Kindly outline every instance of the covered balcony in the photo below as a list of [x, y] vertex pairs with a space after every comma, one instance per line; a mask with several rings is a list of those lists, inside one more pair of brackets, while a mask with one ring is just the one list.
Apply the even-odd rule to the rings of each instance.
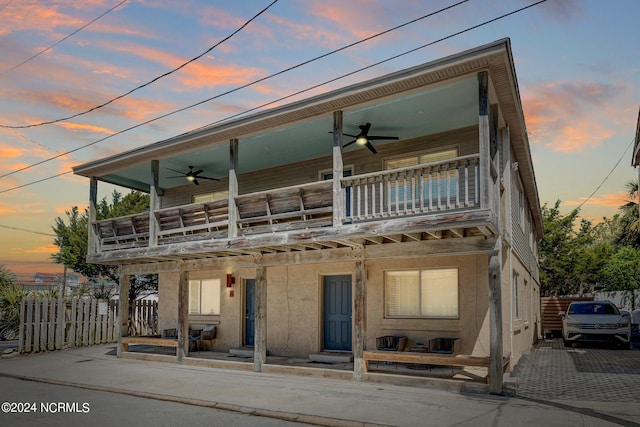
[[[232, 198], [231, 211], [228, 198], [155, 209], [147, 213], [93, 221], [91, 225], [95, 237], [96, 255], [126, 249], [145, 248], [203, 241], [217, 241], [229, 244], [235, 240], [251, 236], [276, 236], [280, 233], [307, 233], [309, 241], [282, 245], [271, 245], [263, 251], [290, 251], [329, 247], [344, 244], [344, 238], [366, 241], [371, 244], [382, 243], [385, 239], [393, 241], [414, 241], [452, 237], [456, 238], [489, 235], [496, 232], [491, 220], [494, 214], [489, 206], [483, 209], [480, 197], [481, 188], [492, 184], [480, 182], [479, 155], [468, 155], [447, 160], [341, 178], [339, 182], [339, 209], [334, 209], [334, 181], [328, 180], [238, 195]], [[404, 218], [406, 231], [376, 232], [390, 221]], [[466, 215], [477, 220], [470, 225], [461, 220]], [[484, 216], [484, 221], [476, 222]]]
[[[501, 177], [507, 164], [500, 164], [499, 146], [508, 146], [510, 139], [522, 135], [516, 110], [511, 107], [517, 103], [508, 81], [492, 81], [490, 77], [509, 72], [510, 62], [499, 51], [499, 43], [463, 54], [475, 58], [461, 63], [447, 58], [359, 85], [358, 84], [263, 112], [208, 126], [144, 147], [74, 168], [75, 173], [91, 178], [90, 208], [97, 203], [97, 183], [100, 181], [151, 194], [150, 212], [123, 217], [97, 220], [94, 208], [91, 218], [88, 261], [115, 264], [379, 245], [385, 243], [465, 239], [471, 252], [474, 238], [480, 243], [499, 234]], [[517, 157], [527, 159], [527, 153], [520, 153], [521, 141], [513, 139]], [[368, 131], [366, 144], [356, 143], [364, 129]], [[188, 173], [196, 171], [205, 179], [196, 179]], [[525, 191], [535, 195], [535, 189], [527, 184]], [[487, 242], [480, 250], [487, 250], [493, 242]]]

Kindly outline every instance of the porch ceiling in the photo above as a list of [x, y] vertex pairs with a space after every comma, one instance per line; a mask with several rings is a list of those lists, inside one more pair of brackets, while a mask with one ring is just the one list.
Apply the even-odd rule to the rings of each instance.
[[[398, 136], [402, 140], [477, 124], [477, 77], [472, 77], [417, 93], [412, 93], [343, 111], [344, 132], [354, 135], [360, 132], [358, 126], [368, 122], [372, 123], [370, 135]], [[328, 132], [333, 129], [333, 118], [331, 112], [308, 120], [291, 123], [251, 135], [239, 135], [239, 163], [237, 169], [240, 174], [332, 155], [332, 135]], [[159, 186], [164, 189], [186, 185], [184, 179], [169, 177], [178, 175], [170, 169], [187, 172], [189, 166], [203, 170], [203, 176], [219, 178], [228, 176], [229, 160], [229, 141], [214, 141], [211, 145], [192, 151], [178, 152], [160, 160]], [[99, 176], [103, 181], [148, 192], [149, 188], [150, 165], [148, 161]], [[346, 152], [363, 148], [353, 144], [345, 149]], [[374, 145], [378, 146], [390, 141], [375, 141]], [[345, 143], [353, 139], [345, 136]]]

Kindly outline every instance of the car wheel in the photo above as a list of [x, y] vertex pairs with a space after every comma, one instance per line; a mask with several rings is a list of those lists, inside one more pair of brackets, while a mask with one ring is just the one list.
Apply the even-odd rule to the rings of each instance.
[[563, 340], [564, 346], [567, 347], [572, 347], [573, 345], [573, 343], [564, 339]]

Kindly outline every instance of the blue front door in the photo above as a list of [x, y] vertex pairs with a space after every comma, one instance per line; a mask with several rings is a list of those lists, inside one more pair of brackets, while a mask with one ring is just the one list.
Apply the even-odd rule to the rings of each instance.
[[245, 346], [254, 346], [255, 321], [255, 279], [247, 279], [245, 282]]
[[342, 276], [325, 276], [324, 281], [324, 350], [347, 351], [351, 351], [352, 347], [352, 335], [351, 312], [352, 303], [351, 298], [351, 275], [346, 275]]

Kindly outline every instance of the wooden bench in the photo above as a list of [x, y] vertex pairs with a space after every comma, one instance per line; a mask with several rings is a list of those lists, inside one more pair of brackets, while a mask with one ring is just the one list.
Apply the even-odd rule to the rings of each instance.
[[163, 338], [159, 336], [128, 336], [122, 338], [123, 351], [129, 351], [127, 347], [131, 344], [139, 344], [156, 346], [165, 347], [172, 347], [176, 348], [176, 356], [177, 354], [178, 346], [178, 342], [177, 338]]
[[[368, 361], [371, 361], [414, 364], [437, 365], [452, 366], [489, 367], [489, 357], [476, 356], [461, 354], [438, 354], [434, 353], [381, 351], [382, 350], [368, 350], [363, 352], [364, 368], [365, 373], [369, 371]], [[503, 373], [508, 366], [510, 356], [503, 356]]]

